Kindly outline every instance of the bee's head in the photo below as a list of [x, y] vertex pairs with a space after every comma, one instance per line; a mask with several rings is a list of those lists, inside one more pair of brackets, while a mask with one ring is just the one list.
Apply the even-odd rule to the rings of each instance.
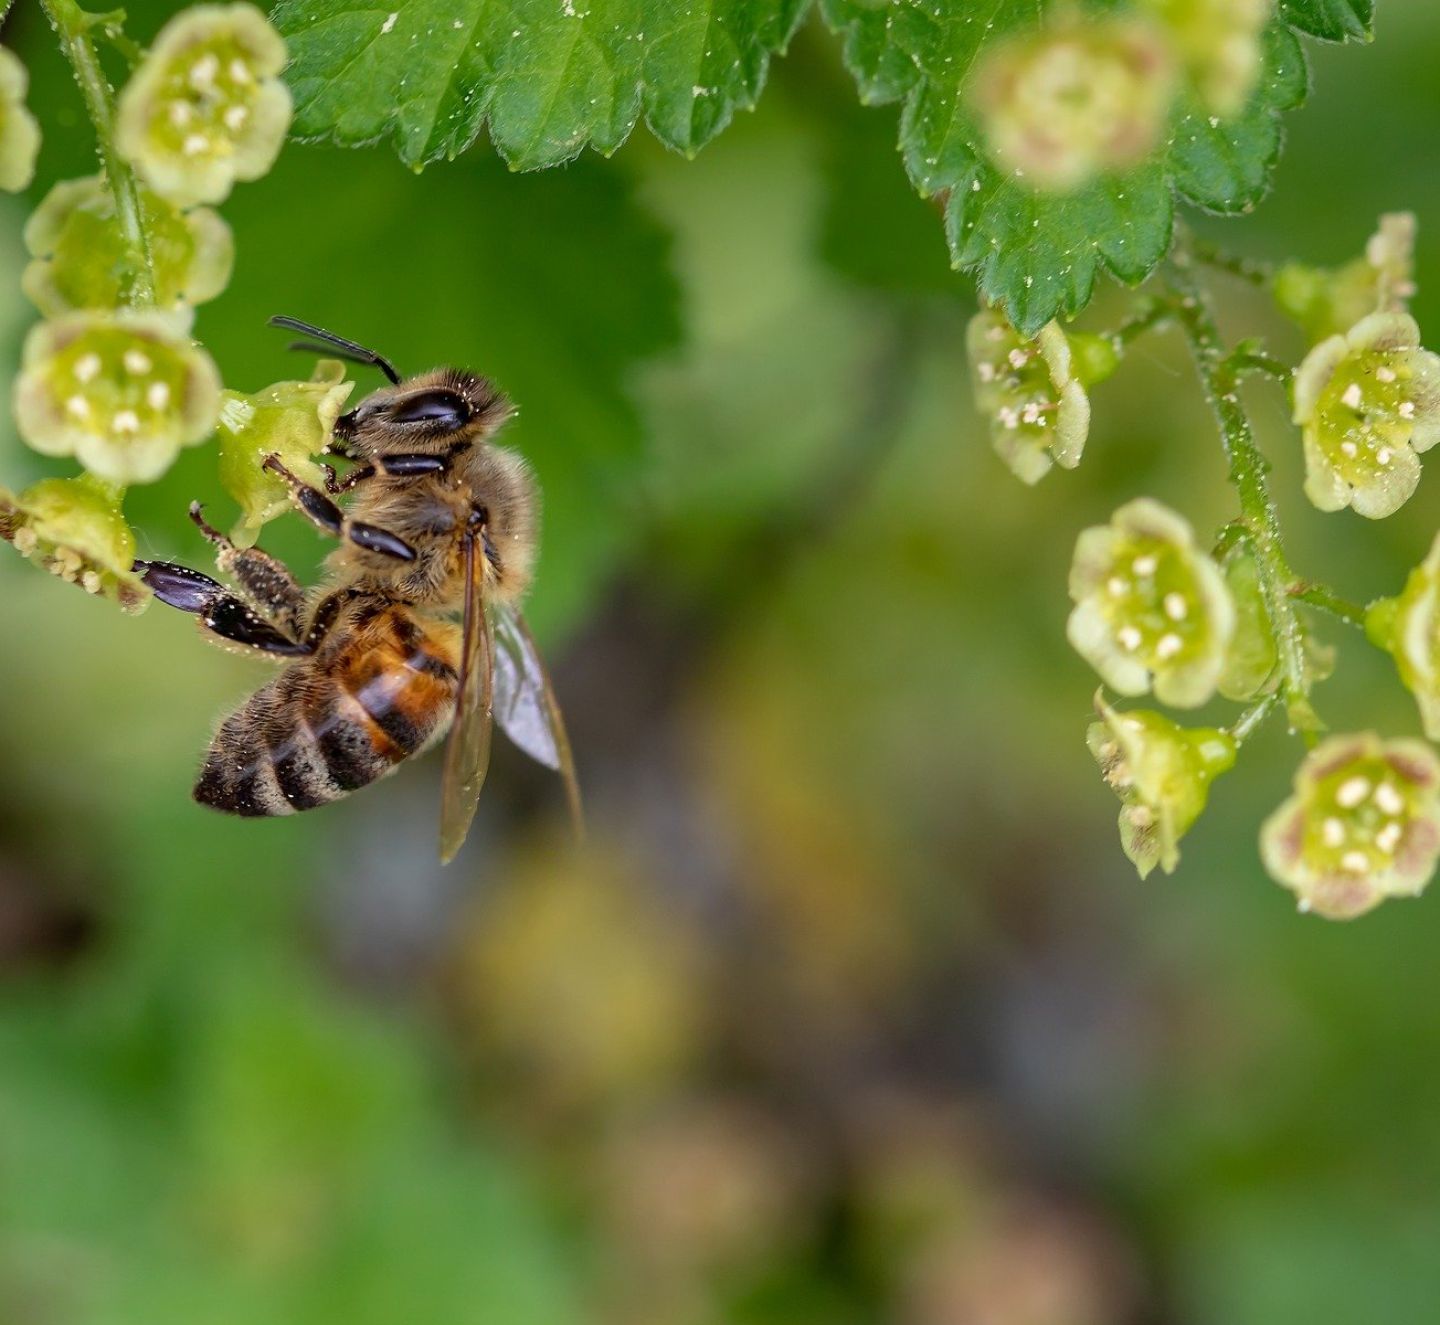
[[336, 421], [329, 450], [358, 460], [387, 454], [436, 454], [490, 436], [514, 411], [508, 400], [487, 380], [468, 371], [446, 368], [404, 380], [390, 362], [373, 350], [307, 322], [287, 316], [271, 317], [271, 324], [302, 333], [308, 339], [291, 343], [291, 349], [328, 354], [377, 367], [392, 384], [375, 392]]
[[440, 369], [378, 390], [335, 422], [333, 451], [356, 459], [398, 453], [428, 454], [442, 452], [458, 443], [485, 440], [513, 413], [511, 403], [484, 377], [459, 369]]

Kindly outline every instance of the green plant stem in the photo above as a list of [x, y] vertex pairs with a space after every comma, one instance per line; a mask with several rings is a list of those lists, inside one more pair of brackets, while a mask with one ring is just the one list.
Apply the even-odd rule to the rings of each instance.
[[1236, 375], [1251, 372], [1264, 374], [1287, 384], [1293, 376], [1291, 367], [1283, 362], [1268, 355], [1257, 352], [1234, 352], [1229, 358]]
[[125, 15], [124, 9], [93, 16], [95, 31], [118, 53], [123, 57], [132, 70], [138, 66], [145, 56], [145, 49], [126, 34], [123, 27]]
[[1122, 353], [1128, 345], [1150, 331], [1158, 328], [1173, 320], [1174, 312], [1168, 300], [1154, 299], [1142, 304], [1137, 312], [1105, 335], [1117, 354]]
[[1229, 733], [1239, 748], [1279, 705], [1278, 695], [1271, 694], [1263, 697], [1245, 710], [1230, 728]]
[[1303, 634], [1289, 590], [1295, 579], [1286, 559], [1277, 513], [1268, 486], [1269, 464], [1257, 448], [1248, 416], [1239, 398], [1236, 368], [1223, 343], [1207, 297], [1195, 278], [1192, 257], [1179, 244], [1167, 268], [1167, 283], [1172, 292], [1175, 316], [1187, 338], [1205, 394], [1216, 419], [1229, 465], [1229, 479], [1238, 494], [1241, 523], [1255, 556], [1259, 582], [1279, 654], [1281, 685], [1292, 725], [1310, 735], [1320, 728], [1309, 703], [1310, 679]]
[[1269, 264], [1231, 253], [1208, 241], [1191, 237], [1188, 241], [1188, 249], [1194, 260], [1235, 277], [1258, 287], [1268, 287], [1274, 277], [1274, 268]]
[[130, 256], [130, 283], [126, 301], [130, 307], [152, 307], [155, 300], [155, 280], [148, 236], [143, 225], [137, 181], [128, 164], [120, 156], [114, 146], [114, 94], [102, 68], [91, 34], [96, 18], [82, 11], [74, 0], [41, 0], [41, 5], [57, 35], [62, 51], [69, 61], [93, 125], [106, 181], [114, 202], [117, 223]]
[[1289, 593], [1293, 599], [1325, 613], [1361, 631], [1365, 630], [1366, 608], [1341, 597], [1326, 587], [1307, 583], [1297, 583], [1290, 586]]

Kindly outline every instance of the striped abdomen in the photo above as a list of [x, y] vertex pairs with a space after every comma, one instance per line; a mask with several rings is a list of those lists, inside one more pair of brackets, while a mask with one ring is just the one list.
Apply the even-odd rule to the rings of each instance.
[[425, 631], [402, 609], [390, 608], [361, 624], [337, 626], [316, 656], [296, 662], [256, 693], [220, 726], [193, 792], [198, 803], [241, 816], [286, 815], [334, 801], [388, 773], [443, 731], [450, 721], [457, 685], [450, 643]]

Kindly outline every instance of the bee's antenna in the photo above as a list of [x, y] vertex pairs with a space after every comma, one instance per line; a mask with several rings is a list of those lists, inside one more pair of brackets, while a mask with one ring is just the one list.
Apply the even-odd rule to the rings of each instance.
[[289, 349], [325, 353], [337, 353], [340, 358], [377, 367], [393, 385], [401, 383], [401, 376], [389, 361], [374, 351], [319, 327], [289, 316], [277, 315], [269, 319], [270, 325], [300, 332], [319, 341], [321, 345], [306, 341], [292, 342]]

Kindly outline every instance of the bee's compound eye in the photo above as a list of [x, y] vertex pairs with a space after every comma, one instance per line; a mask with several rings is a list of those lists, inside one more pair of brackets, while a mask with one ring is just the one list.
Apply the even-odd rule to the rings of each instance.
[[438, 425], [444, 428], [460, 428], [468, 420], [469, 412], [465, 401], [457, 393], [441, 390], [419, 392], [395, 402], [391, 409], [390, 418], [392, 422], [402, 424], [421, 423]]

